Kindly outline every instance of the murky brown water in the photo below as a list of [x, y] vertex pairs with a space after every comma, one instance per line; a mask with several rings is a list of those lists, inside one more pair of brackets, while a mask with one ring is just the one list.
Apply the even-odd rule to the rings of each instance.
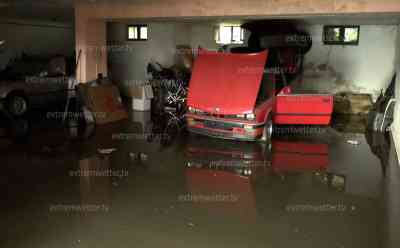
[[[340, 133], [330, 128], [322, 129], [308, 129], [308, 135], [299, 135], [301, 131], [294, 129], [279, 129], [280, 136], [274, 139], [271, 152], [263, 144], [220, 140], [193, 135], [181, 134], [164, 147], [156, 136], [152, 142], [148, 142], [149, 122], [136, 123], [129, 121], [95, 128], [94, 135], [87, 139], [71, 140], [66, 129], [34, 129], [28, 143], [16, 144], [4, 139], [0, 141], [2, 199], [1, 224], [2, 231], [0, 247], [225, 247], [363, 247], [382, 247], [384, 237], [385, 213], [382, 195], [384, 176], [380, 160], [372, 152], [363, 134]], [[100, 154], [98, 149], [116, 148], [112, 154]], [[348, 144], [347, 140], [357, 140], [359, 145]]]

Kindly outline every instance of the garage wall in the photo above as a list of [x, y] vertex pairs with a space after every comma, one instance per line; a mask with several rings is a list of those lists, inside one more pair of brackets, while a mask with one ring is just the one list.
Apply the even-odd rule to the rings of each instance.
[[[128, 85], [137, 84], [142, 84], [146, 79], [146, 69], [147, 65], [150, 61], [154, 61], [158, 62], [164, 66], [168, 67], [174, 64], [176, 45], [186, 45], [190, 44], [189, 37], [189, 28], [186, 24], [164, 23], [147, 23], [148, 27], [148, 41], [127, 41], [127, 27], [128, 23], [118, 23], [114, 22], [107, 25], [107, 41], [109, 46], [108, 59], [110, 77], [119, 85], [124, 95]], [[130, 21], [129, 24], [136, 24]]]
[[400, 104], [400, 53], [400, 24], [399, 27], [397, 34], [396, 49], [396, 63], [397, 75], [396, 88], [395, 93], [397, 101], [395, 109], [394, 122], [391, 127], [394, 142], [395, 142], [396, 149], [399, 161], [400, 163]]
[[196, 49], [199, 47], [204, 48], [210, 50], [217, 50], [219, 46], [218, 45], [215, 41], [214, 38], [214, 25], [210, 24], [193, 24], [191, 27], [191, 47]]
[[30, 55], [39, 55], [43, 56], [59, 54], [66, 55], [72, 55], [75, 48], [74, 39], [74, 31], [72, 26], [64, 23], [45, 22], [14, 20], [2, 20], [0, 23], [0, 40], [4, 40], [7, 42], [0, 47], [0, 71], [8, 64], [9, 60], [20, 56], [23, 52]]
[[[198, 24], [192, 24], [191, 27], [191, 46], [192, 48], [196, 48], [200, 47], [205, 49], [217, 51], [221, 46], [215, 42], [215, 28], [218, 28], [218, 25], [210, 23], [200, 23]], [[250, 34], [251, 33], [246, 30], [245, 29], [244, 36], [244, 44], [242, 45], [227, 45], [228, 49], [230, 48], [228, 47], [243, 46], [247, 46], [247, 44], [248, 38]]]
[[[228, 3], [225, 1], [208, 0], [198, 1], [176, 0], [172, 1], [159, 0], [145, 1], [100, 1], [74, 0], [76, 31], [76, 50], [82, 49], [84, 55], [86, 52], [86, 37], [90, 29], [86, 24], [89, 19], [104, 20], [118, 20], [136, 18], [175, 18], [184, 17], [187, 21], [189, 17], [221, 17], [234, 19], [253, 18], [262, 18], [298, 16], [337, 15], [345, 14], [350, 15], [379, 14], [386, 14], [400, 12], [400, 5], [398, 0], [359, 0], [355, 1], [335, 0], [314, 0], [310, 1], [296, 0], [275, 1], [255, 0], [251, 1], [235, 0]], [[81, 63], [83, 68], [77, 75], [79, 81], [86, 82], [95, 79], [97, 75], [94, 74], [95, 70], [86, 68], [96, 66], [91, 63], [87, 63], [86, 54], [82, 59]], [[100, 64], [105, 65], [107, 60], [106, 56], [101, 58]], [[102, 72], [107, 75], [107, 68], [102, 68]], [[102, 46], [106, 43], [98, 44]]]
[[[174, 65], [175, 57], [176, 45], [189, 45], [193, 48], [201, 47], [211, 50], [218, 50], [219, 46], [214, 39], [214, 31], [215, 25], [208, 23], [178, 23], [174, 22], [168, 23], [155, 22], [147, 23], [149, 39], [146, 41], [127, 41], [126, 36], [126, 29], [128, 24], [135, 24], [135, 22], [113, 22], [107, 24], [107, 42], [109, 46], [108, 57], [108, 63], [111, 78], [119, 84], [122, 91], [125, 95], [128, 85], [141, 83], [146, 80], [146, 67], [149, 62], [153, 60], [158, 62], [167, 67]], [[245, 33], [245, 38], [249, 35]]]
[[312, 35], [313, 41], [313, 47], [306, 56], [305, 67], [305, 73], [308, 81], [304, 83], [304, 87], [332, 93], [347, 91], [372, 94], [376, 98], [382, 88], [386, 88], [390, 81], [395, 70], [395, 59], [396, 41], [398, 26], [394, 25], [364, 25], [360, 26], [360, 41], [358, 46], [340, 46], [324, 45], [322, 42], [323, 25], [309, 25], [304, 27]]
[[175, 34], [176, 44], [179, 45], [190, 45], [191, 29], [191, 25], [186, 23], [177, 23], [173, 26], [175, 26]]

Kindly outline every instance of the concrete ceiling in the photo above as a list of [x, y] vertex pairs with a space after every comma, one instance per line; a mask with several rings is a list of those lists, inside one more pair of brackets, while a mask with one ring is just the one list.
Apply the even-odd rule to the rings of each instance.
[[[29, 19], [48, 20], [62, 22], [73, 22], [74, 18], [74, 9], [73, 5], [74, 0], [0, 0], [0, 15], [2, 18], [23, 19]], [[375, 15], [371, 14], [357, 15], [347, 15], [335, 16], [331, 15], [315, 16], [286, 16], [268, 17], [268, 19], [275, 19], [279, 18], [292, 19], [298, 19], [310, 24], [348, 24], [361, 25], [376, 24], [385, 25], [400, 24], [400, 15], [388, 13]], [[209, 22], [213, 23], [226, 22], [237, 22], [241, 23], [255, 19], [266, 19], [260, 16], [256, 18], [249, 18], [244, 16], [240, 18], [219, 17], [209, 18], [193, 18], [167, 19], [169, 21], [190, 22]], [[153, 17], [152, 21], [166, 21], [166, 19], [155, 19]], [[99, 0], [85, 0], [91, 2], [101, 1]]]
[[352, 25], [389, 25], [400, 24], [400, 14], [393, 14], [387, 13], [389, 14], [377, 14], [351, 15], [347, 15], [333, 16], [335, 15], [316, 16], [308, 17], [303, 19], [304, 23], [316, 24], [339, 25], [347, 25], [345, 24]]
[[386, 13], [388, 14], [383, 14], [343, 15], [330, 15], [308, 16], [295, 16], [255, 17], [242, 17], [238, 18], [226, 17], [205, 17], [165, 18], [143, 18], [121, 19], [110, 19], [109, 22], [122, 22], [126, 23], [133, 22], [155, 22], [184, 23], [208, 23], [212, 24], [227, 23], [231, 23], [242, 24], [253, 20], [266, 19], [287, 19], [296, 20], [302, 23], [309, 24], [341, 25], [395, 25], [400, 24], [400, 14]]

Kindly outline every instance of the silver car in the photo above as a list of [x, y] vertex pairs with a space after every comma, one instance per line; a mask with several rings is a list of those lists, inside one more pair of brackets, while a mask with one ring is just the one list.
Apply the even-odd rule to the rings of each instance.
[[24, 80], [10, 80], [0, 81], [0, 98], [6, 110], [13, 116], [22, 116], [32, 108], [37, 108], [48, 107], [57, 104], [65, 103], [68, 92], [68, 83], [69, 77], [28, 77]]

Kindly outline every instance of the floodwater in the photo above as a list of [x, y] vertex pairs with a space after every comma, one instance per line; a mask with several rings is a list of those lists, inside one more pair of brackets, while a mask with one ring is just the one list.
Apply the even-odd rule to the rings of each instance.
[[286, 247], [367, 248], [394, 247], [399, 202], [390, 195], [399, 193], [391, 187], [396, 187], [398, 170], [393, 172], [385, 157], [375, 155], [377, 148], [368, 144], [372, 138], [361, 133], [340, 132], [332, 128], [310, 127], [298, 128], [292, 127], [278, 128], [270, 148], [261, 143], [238, 142], [191, 135], [184, 132], [174, 135], [159, 132], [153, 138], [148, 135], [155, 130], [163, 130], [144, 113], [136, 113], [127, 121], [84, 130], [53, 125], [49, 128], [40, 123], [31, 123], [30, 136], [23, 142], [15, 142], [6, 138], [0, 139], [1, 191], [3, 198], [1, 206], [1, 229], [0, 247], [58, 247], [78, 248], [83, 247], [203, 247]]

